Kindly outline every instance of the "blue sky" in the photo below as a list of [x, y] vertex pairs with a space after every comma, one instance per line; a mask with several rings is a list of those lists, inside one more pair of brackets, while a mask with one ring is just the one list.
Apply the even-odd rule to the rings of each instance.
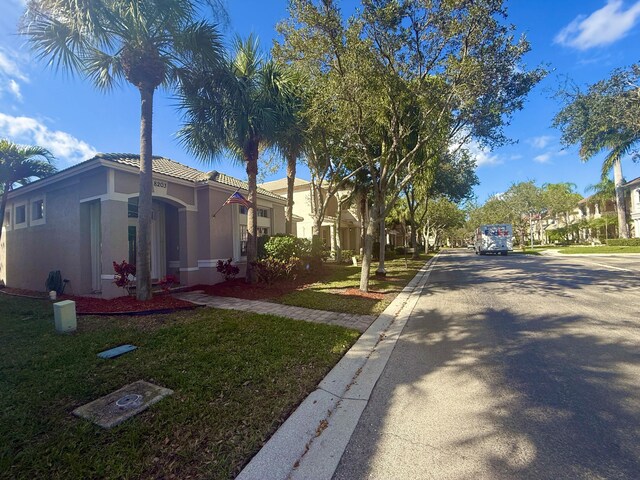
[[[528, 68], [544, 63], [551, 72], [531, 93], [523, 110], [516, 113], [505, 134], [517, 143], [491, 151], [483, 151], [472, 145], [478, 164], [477, 172], [481, 182], [474, 192], [482, 203], [490, 194], [504, 192], [512, 182], [535, 180], [539, 183], [574, 182], [583, 195], [585, 187], [598, 181], [601, 161], [596, 158], [585, 164], [580, 161], [574, 147], [563, 150], [559, 142], [559, 132], [550, 125], [559, 108], [552, 96], [560, 83], [569, 78], [581, 86], [607, 77], [614, 68], [627, 66], [639, 60], [637, 47], [640, 43], [640, 0], [511, 0], [506, 2], [509, 14], [508, 21], [529, 39], [532, 49], [525, 59]], [[61, 169], [88, 158], [96, 152], [118, 152], [135, 153], [139, 151], [139, 98], [136, 89], [125, 84], [109, 93], [97, 92], [87, 80], [49, 69], [45, 64], [34, 59], [24, 39], [16, 34], [18, 19], [24, 8], [25, 0], [2, 0], [2, 15], [0, 19], [0, 137], [20, 143], [41, 145], [51, 150], [57, 158], [56, 165]], [[243, 168], [224, 159], [213, 165], [204, 165], [191, 158], [176, 141], [175, 134], [180, 125], [180, 115], [170, 94], [160, 91], [155, 98], [153, 154], [162, 155], [203, 170], [215, 169], [243, 179], [247, 178]], [[287, 15], [286, 0], [227, 0], [230, 22], [225, 33], [226, 37], [256, 33], [265, 49], [269, 49], [275, 35], [275, 24]], [[640, 176], [640, 166], [626, 159], [622, 164], [627, 180]], [[284, 170], [263, 177], [268, 180], [284, 177]]]

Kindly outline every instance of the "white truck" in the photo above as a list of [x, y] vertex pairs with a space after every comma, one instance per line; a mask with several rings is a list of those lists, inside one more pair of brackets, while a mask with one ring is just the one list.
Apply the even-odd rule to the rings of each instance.
[[476, 254], [483, 255], [490, 253], [496, 254], [507, 255], [509, 251], [513, 250], [513, 232], [511, 224], [490, 224], [486, 225], [481, 225], [476, 231], [474, 243], [474, 249]]

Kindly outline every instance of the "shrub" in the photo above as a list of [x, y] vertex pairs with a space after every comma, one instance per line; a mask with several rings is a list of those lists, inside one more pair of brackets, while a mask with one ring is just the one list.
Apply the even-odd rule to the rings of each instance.
[[262, 258], [273, 258], [281, 260], [286, 260], [294, 257], [299, 258], [303, 258], [310, 255], [312, 249], [310, 240], [298, 238], [290, 235], [283, 235], [281, 234], [270, 237], [264, 245], [264, 250], [265, 254]]
[[239, 267], [232, 265], [232, 260], [230, 257], [227, 261], [223, 262], [222, 260], [218, 260], [216, 268], [218, 272], [224, 276], [225, 281], [232, 279], [239, 273]]
[[623, 239], [617, 238], [619, 239], [610, 239], [606, 240], [606, 244], [609, 246], [640, 246], [640, 238], [635, 238]]
[[405, 255], [406, 251], [405, 247], [403, 246], [399, 246], [395, 248], [395, 253], [398, 255]]
[[124, 260], [119, 264], [113, 260], [113, 266], [115, 273], [114, 278], [114, 282], [118, 287], [123, 288], [129, 293], [135, 282], [136, 268], [135, 264], [130, 264]]
[[313, 236], [311, 244], [310, 252], [308, 256], [308, 262], [312, 268], [316, 269], [321, 267], [324, 262], [329, 258], [331, 253], [329, 248], [327, 248], [322, 240], [319, 236]]
[[259, 281], [264, 283], [271, 284], [279, 280], [289, 279], [294, 280], [297, 276], [300, 266], [300, 260], [296, 257], [292, 257], [286, 260], [282, 260], [270, 257], [253, 262], [252, 264], [255, 268], [257, 275]]
[[160, 282], [159, 284], [163, 292], [169, 292], [170, 288], [175, 285], [179, 284], [179, 282], [176, 276], [175, 275], [167, 274]]
[[341, 255], [342, 253], [342, 262], [346, 264], [351, 264], [352, 262], [352, 257], [356, 256], [355, 252], [352, 250], [342, 250]]
[[271, 236], [267, 235], [263, 235], [257, 238], [257, 258], [261, 259], [262, 258], [266, 258], [267, 254], [265, 248], [266, 243], [271, 239]]

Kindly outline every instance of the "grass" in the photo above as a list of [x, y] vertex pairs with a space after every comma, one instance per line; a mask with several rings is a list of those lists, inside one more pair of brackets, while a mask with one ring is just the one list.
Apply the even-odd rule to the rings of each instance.
[[387, 277], [375, 277], [376, 262], [372, 266], [369, 286], [370, 292], [369, 296], [356, 291], [359, 287], [361, 267], [346, 265], [329, 264], [325, 266], [328, 271], [319, 282], [308, 285], [304, 288], [271, 300], [283, 304], [339, 312], [359, 314], [371, 314], [376, 315], [382, 312], [430, 257], [423, 254], [419, 260], [414, 260], [402, 258], [384, 262], [387, 272]]
[[606, 246], [591, 246], [573, 247], [561, 248], [558, 253], [565, 254], [584, 254], [613, 253], [617, 254], [636, 253], [640, 253], [640, 246]]
[[[246, 313], [203, 308], [193, 311], [145, 317], [79, 317], [78, 332], [72, 335], [57, 335], [53, 328], [51, 306], [48, 302], [0, 295], [0, 343], [3, 352], [0, 361], [0, 478], [48, 478], [52, 479], [113, 478], [201, 478], [227, 479], [234, 476], [297, 405], [317, 384], [359, 336], [358, 332], [338, 327]], [[140, 378], [173, 389], [175, 393], [139, 415], [110, 430], [105, 430], [70, 414], [73, 409]], [[95, 355], [105, 349], [127, 343], [137, 345], [139, 349], [113, 360], [101, 360]]]

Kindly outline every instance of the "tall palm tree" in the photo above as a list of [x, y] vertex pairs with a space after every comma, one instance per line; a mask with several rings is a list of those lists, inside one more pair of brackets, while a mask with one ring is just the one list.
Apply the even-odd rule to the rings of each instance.
[[54, 157], [48, 150], [38, 146], [26, 146], [18, 145], [3, 138], [0, 143], [0, 240], [2, 233], [2, 226], [4, 222], [5, 211], [8, 194], [16, 184], [23, 185], [28, 183], [33, 178], [42, 178], [52, 174], [57, 170], [51, 163]]
[[144, 300], [151, 298], [150, 247], [152, 196], [152, 125], [154, 92], [162, 85], [169, 87], [175, 84], [184, 70], [196, 60], [217, 63], [221, 57], [222, 48], [219, 36], [214, 25], [198, 19], [201, 7], [210, 6], [213, 10], [215, 0], [30, 0], [23, 20], [22, 31], [28, 38], [35, 51], [53, 67], [83, 74], [100, 90], [108, 91], [117, 83], [124, 79], [138, 89], [141, 101], [139, 210], [137, 236], [137, 299]]
[[613, 168], [614, 177], [616, 208], [618, 219], [619, 238], [629, 238], [629, 232], [627, 218], [626, 205], [623, 186], [624, 180], [622, 170], [621, 159], [630, 152], [634, 145], [640, 141], [640, 132], [616, 132], [614, 131], [600, 136], [600, 142], [593, 145], [590, 151], [583, 153], [591, 155], [596, 151], [609, 150], [603, 162], [602, 171], [602, 178], [605, 179]]
[[305, 101], [302, 88], [302, 82], [299, 76], [289, 69], [283, 69], [284, 88], [281, 89], [281, 101], [279, 105], [278, 122], [275, 141], [275, 145], [286, 161], [287, 177], [287, 203], [285, 209], [285, 233], [291, 235], [293, 231], [293, 195], [297, 163], [303, 153], [306, 142], [306, 124], [304, 116]]
[[180, 105], [185, 113], [185, 123], [179, 134], [184, 144], [192, 153], [205, 162], [214, 161], [222, 151], [227, 151], [237, 160], [245, 164], [248, 180], [248, 200], [250, 205], [247, 216], [247, 266], [246, 281], [253, 284], [257, 280], [253, 264], [257, 258], [257, 213], [256, 209], [257, 193], [258, 156], [261, 149], [273, 146], [276, 136], [282, 92], [285, 87], [285, 76], [280, 66], [271, 61], [266, 60], [260, 52], [257, 38], [251, 35], [245, 40], [237, 38], [225, 74], [212, 75], [206, 64], [185, 77], [180, 94]]

